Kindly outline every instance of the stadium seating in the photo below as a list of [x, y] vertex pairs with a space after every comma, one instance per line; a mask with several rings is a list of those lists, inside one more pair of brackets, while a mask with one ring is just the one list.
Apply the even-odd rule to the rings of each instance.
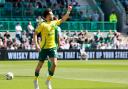
[[[116, 24], [114, 23], [109, 23], [107, 20], [106, 22], [100, 21], [94, 21], [93, 23], [92, 15], [93, 15], [96, 10], [97, 12], [96, 6], [93, 6], [88, 3], [87, 0], [83, 1], [84, 0], [79, 0], [76, 2], [75, 0], [72, 2], [69, 0], [68, 3], [72, 3], [73, 7], [73, 9], [70, 16], [69, 21], [70, 22], [66, 22], [60, 26], [64, 30], [69, 30], [73, 31], [78, 30], [78, 31], [82, 30], [86, 30], [87, 29], [92, 32], [97, 31], [99, 29], [104, 32], [110, 30], [116, 30]], [[28, 21], [30, 21], [36, 24], [35, 20], [38, 15], [42, 15], [42, 12], [46, 9], [44, 8], [49, 7], [44, 5], [43, 8], [38, 8], [36, 7], [34, 2], [27, 2], [27, 0], [24, 4], [24, 2], [8, 2], [4, 3], [3, 7], [0, 7], [0, 22], [3, 27], [1, 27], [0, 32], [4, 31], [9, 30], [7, 31], [15, 32], [15, 25], [18, 21], [19, 22], [22, 24], [24, 29], [27, 25]], [[57, 15], [60, 18], [66, 11], [66, 7], [64, 6], [60, 6], [59, 8], [55, 7], [58, 5], [56, 4], [53, 5], [54, 7], [53, 11], [56, 17]], [[6, 9], [7, 10], [10, 11], [7, 13]], [[101, 13], [100, 15], [99, 13], [100, 17], [99, 18], [101, 18]], [[32, 5], [31, 7], [28, 5]], [[43, 1], [42, 3], [44, 3]], [[100, 20], [102, 19], [98, 19]], [[31, 8], [32, 7], [34, 8]], [[9, 7], [9, 10], [8, 9]], [[32, 11], [29, 11], [30, 10]]]
[[[18, 18], [22, 18], [26, 17], [27, 19], [27, 17], [31, 18], [36, 17], [39, 15], [41, 15], [43, 11], [44, 11], [46, 7], [48, 7], [50, 6], [45, 6], [45, 5], [40, 8], [39, 6], [36, 6], [35, 2], [24, 2], [20, 1], [22, 2], [8, 2], [4, 3], [3, 7], [0, 7], [0, 20], [2, 20], [2, 18], [7, 18], [7, 16], [9, 21], [10, 19], [8, 18], [14, 18], [14, 17]], [[77, 2], [74, 3], [73, 1], [72, 6], [73, 4], [73, 9], [71, 15], [72, 19], [71, 17], [70, 20], [88, 20], [86, 19], [81, 19], [81, 13], [82, 11], [84, 15], [85, 14], [87, 9], [89, 13], [92, 14], [92, 7], [91, 7], [87, 4], [85, 3], [86, 4], [81, 3], [83, 4], [80, 4]], [[56, 16], [57, 14], [59, 18], [60, 17], [66, 12], [66, 6], [61, 5], [53, 4], [53, 6], [51, 6], [51, 8], [54, 8], [53, 11]], [[42, 2], [42, 4], [44, 3], [46, 2]], [[77, 0], [79, 1], [81, 0]]]
[[[102, 0], [96, 0], [92, 0], [92, 2], [88, 2], [88, 0], [77, 0], [78, 1], [74, 3], [74, 2], [72, 3], [73, 7], [73, 9], [70, 15], [70, 16], [69, 20], [65, 22], [60, 26], [63, 32], [62, 34], [64, 35], [65, 33], [67, 36], [67, 38], [65, 37], [63, 37], [63, 39], [67, 39], [70, 41], [73, 37], [76, 43], [76, 44], [80, 42], [81, 40], [79, 39], [80, 37], [85, 35], [85, 38], [83, 42], [87, 43], [87, 44], [84, 45], [88, 48], [91, 48], [94, 41], [94, 43], [97, 43], [93, 40], [96, 39], [97, 39], [98, 35], [96, 38], [94, 37], [98, 32], [99, 31], [103, 32], [107, 32], [111, 29], [113, 33], [116, 29], [117, 31], [117, 24], [113, 22], [111, 23], [106, 19], [100, 19], [103, 17], [109, 16], [110, 13], [105, 12], [102, 6]], [[26, 2], [24, 7], [21, 6], [24, 6], [18, 3], [18, 7], [16, 4], [18, 2], [8, 2], [4, 4], [0, 6], [0, 32], [5, 32], [9, 31], [9, 32], [13, 33], [13, 38], [9, 38], [11, 39], [15, 38], [15, 27], [17, 23], [21, 23], [20, 24], [22, 28], [22, 36], [24, 32], [25, 33], [26, 39], [20, 39], [20, 41], [21, 43], [25, 41], [27, 38], [27, 42], [28, 40], [30, 44], [28, 45], [31, 46], [32, 44], [32, 37], [28, 37], [30, 36], [26, 33], [27, 31], [28, 22], [31, 21], [34, 28], [36, 28], [37, 24], [36, 19], [37, 16], [42, 15], [42, 12], [48, 7], [52, 7], [54, 14], [60, 18], [65, 12], [66, 14], [66, 8], [67, 4], [62, 5], [58, 6], [58, 4], [54, 4], [53, 7], [51, 2], [51, 4], [49, 3], [38, 7], [32, 2]], [[106, 37], [106, 33], [101, 36], [104, 36], [100, 38], [101, 42], [101, 44], [98, 46], [104, 46], [102, 43], [104, 43], [103, 41], [107, 39]], [[87, 37], [86, 31], [89, 31], [89, 34], [91, 31], [91, 36], [89, 37]], [[93, 16], [97, 16], [98, 19], [95, 21], [93, 18]], [[80, 48], [82, 45], [81, 46], [78, 44], [78, 48]], [[9, 5], [11, 7], [13, 7], [8, 9]], [[107, 41], [104, 41], [106, 42], [105, 44], [106, 46]], [[97, 3], [93, 3], [93, 1], [94, 1]], [[76, 0], [71, 0], [71, 1], [75, 1]], [[88, 43], [88, 40], [89, 40], [90, 43]], [[114, 3], [113, 5], [115, 5]], [[8, 14], [7, 12], [8, 10]], [[65, 32], [66, 30], [66, 34]], [[115, 35], [114, 33], [113, 35]], [[90, 4], [91, 3], [93, 4]], [[27, 5], [29, 6], [26, 6]], [[94, 15], [95, 14], [97, 15]], [[66, 43], [66, 40], [65, 41]]]
[[[108, 29], [112, 27], [107, 25], [107, 24], [108, 18], [111, 10], [108, 10], [108, 12], [105, 11], [103, 6], [104, 0], [71, 0], [63, 0], [69, 2], [63, 2], [60, 0], [58, 3], [58, 0], [53, 0], [53, 3], [46, 2], [46, 0], [31, 0], [19, 1], [17, 2], [13, 0], [13, 2], [9, 0], [1, 0], [0, 5], [0, 21], [31, 21], [35, 21], [37, 16], [42, 15], [42, 13], [47, 7], [51, 7], [52, 8], [55, 15], [56, 16], [60, 18], [66, 11], [67, 3], [68, 5], [72, 4], [73, 5], [73, 9], [70, 15], [69, 21], [85, 21], [87, 23], [91, 23], [89, 22], [90, 20], [92, 24], [90, 28], [86, 26], [87, 24], [83, 27], [82, 26], [74, 26], [73, 30], [77, 28], [78, 27], [78, 30], [80, 30], [79, 28], [86, 29], [90, 29], [90, 31], [96, 31], [97, 28], [98, 29], [102, 30], [104, 30], [100, 28], [106, 27], [103, 29]], [[92, 25], [96, 22], [92, 22], [92, 15], [96, 12], [98, 12], [99, 16], [99, 21], [103, 21], [105, 20], [107, 23], [105, 23], [104, 26], [100, 25], [98, 27], [91, 28], [93, 27]], [[119, 11], [117, 11], [119, 19], [118, 17], [118, 21], [119, 20], [117, 27], [119, 29], [123, 29], [122, 25], [120, 24], [124, 24], [126, 23], [121, 23], [126, 19], [124, 15], [123, 14], [121, 18], [121, 13], [119, 16]], [[122, 6], [123, 4], [125, 8], [126, 2], [126, 0], [109, 0], [113, 2], [111, 3], [118, 1], [118, 2], [122, 2]], [[121, 10], [121, 8], [119, 8], [114, 7], [114, 9], [116, 8], [116, 10]], [[97, 3], [92, 3], [95, 1]], [[114, 29], [112, 28], [112, 30], [115, 30], [115, 27]], [[89, 2], [91, 1], [91, 5]], [[62, 27], [66, 29], [68, 28]], [[127, 9], [126, 12], [127, 14]], [[2, 23], [4, 22], [0, 22]], [[97, 22], [99, 23], [101, 22]], [[6, 28], [8, 28], [7, 26]], [[93, 29], [95, 30], [91, 30]], [[127, 16], [128, 18], [128, 15]], [[122, 19], [124, 20], [121, 20]], [[63, 25], [64, 27], [64, 24]], [[68, 29], [69, 31], [69, 28]]]

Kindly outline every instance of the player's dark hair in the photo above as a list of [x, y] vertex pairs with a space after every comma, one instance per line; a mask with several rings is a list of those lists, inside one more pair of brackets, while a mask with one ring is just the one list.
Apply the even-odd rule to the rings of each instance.
[[47, 15], [51, 14], [49, 12], [53, 11], [49, 8], [47, 9], [43, 12], [43, 17], [46, 18], [47, 16]]

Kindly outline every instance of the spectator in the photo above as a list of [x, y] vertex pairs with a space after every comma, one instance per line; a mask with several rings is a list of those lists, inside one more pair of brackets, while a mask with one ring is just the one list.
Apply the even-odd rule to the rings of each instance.
[[69, 41], [68, 38], [65, 42], [64, 49], [69, 49], [70, 47]]
[[125, 49], [128, 49], [128, 38], [127, 36], [125, 47]]
[[80, 44], [76, 42], [76, 39], [74, 39], [70, 41], [70, 49], [80, 49]]
[[0, 48], [3, 48], [3, 42], [1, 38], [0, 39]]
[[27, 37], [27, 35], [26, 31], [23, 31], [22, 34], [21, 39], [23, 40], [20, 42], [24, 42]]
[[4, 40], [3, 39], [3, 37], [1, 33], [0, 34], [0, 39]]
[[112, 11], [111, 15], [110, 13], [109, 21], [112, 22], [116, 22], [117, 24], [117, 16], [115, 12], [116, 11]]
[[10, 35], [8, 31], [6, 31], [4, 35], [4, 38], [5, 36], [8, 40], [10, 37]]
[[33, 37], [34, 28], [31, 23], [32, 22], [29, 22], [27, 27], [28, 33], [28, 34], [31, 40]]
[[52, 3], [51, 4], [51, 0], [46, 0], [47, 6], [50, 7], [51, 7]]
[[5, 12], [7, 16], [9, 15], [10, 17], [11, 13], [11, 12], [13, 8], [13, 6], [11, 2], [6, 2], [4, 6]]
[[118, 39], [119, 43], [118, 45], [118, 49], [125, 49], [125, 44], [123, 40], [123, 38], [119, 38], [121, 39]]
[[32, 40], [30, 43], [30, 46], [32, 50], [35, 50], [36, 48], [36, 46], [33, 39]]
[[75, 0], [71, 0], [71, 5], [76, 6], [78, 2]]
[[117, 32], [115, 32], [114, 35], [112, 42], [113, 45], [113, 49], [117, 49], [118, 47], [119, 42], [118, 39], [119, 36]]
[[94, 36], [95, 41], [98, 42], [100, 41], [101, 33], [99, 29], [96, 34]]
[[102, 43], [100, 45], [99, 43], [99, 48], [97, 49], [106, 49], [106, 44]]
[[85, 19], [87, 21], [91, 21], [92, 19], [92, 14], [88, 11], [90, 10], [86, 10]]
[[12, 41], [12, 39], [9, 39], [7, 42], [7, 50], [14, 50], [15, 49], [12, 44], [13, 44]]
[[76, 38], [78, 37], [78, 32], [76, 31], [74, 32], [73, 33], [73, 37]]
[[110, 31], [109, 29], [109, 33], [107, 35], [106, 42], [112, 42], [113, 36], [114, 36], [111, 29]]
[[22, 28], [20, 24], [21, 23], [17, 23], [16, 27], [15, 25], [16, 34], [16, 38], [19, 40], [21, 40], [21, 34]]
[[62, 37], [67, 38], [68, 37], [67, 34], [66, 30], [65, 30], [62, 35]]
[[19, 8], [22, 6], [18, 5], [20, 3], [16, 2], [14, 8], [14, 15], [19, 16], [21, 15], [21, 10]]
[[84, 35], [85, 39], [92, 39], [91, 33], [90, 35], [88, 31], [89, 30], [85, 30]]
[[57, 0], [57, 4], [60, 4], [65, 7], [68, 6], [68, 0]]
[[30, 46], [31, 50], [36, 50], [36, 47], [34, 43], [33, 42]]
[[81, 14], [80, 20], [84, 21], [85, 19], [86, 18], [84, 13], [82, 12], [84, 11], [80, 11], [80, 16]]
[[59, 46], [60, 44], [60, 49], [65, 49], [64, 45], [65, 47], [65, 38], [60, 38], [60, 42]]
[[82, 48], [85, 40], [84, 35], [82, 32], [78, 34], [77, 44], [78, 43], [79, 43], [81, 50]]
[[31, 48], [28, 38], [27, 40], [26, 38], [23, 44], [23, 49], [30, 50]]
[[92, 21], [99, 21], [100, 16], [96, 10], [92, 16]]
[[40, 0], [36, 0], [36, 2], [35, 0], [36, 6], [39, 6], [35, 8], [43, 8], [43, 4]]
[[7, 49], [7, 39], [8, 38], [4, 37], [3, 42], [3, 48], [6, 49]]
[[27, 4], [25, 11], [25, 15], [28, 16], [33, 16], [34, 14], [33, 9], [34, 11], [34, 8], [32, 4], [33, 3], [27, 3], [26, 6]]
[[36, 22], [39, 24], [44, 21], [41, 17], [42, 16], [39, 16], [36, 18]]
[[106, 48], [104, 49], [113, 49], [113, 47], [111, 43], [106, 43]]
[[21, 43], [20, 41], [14, 38], [12, 41], [12, 46], [13, 44], [14, 49], [18, 49]]

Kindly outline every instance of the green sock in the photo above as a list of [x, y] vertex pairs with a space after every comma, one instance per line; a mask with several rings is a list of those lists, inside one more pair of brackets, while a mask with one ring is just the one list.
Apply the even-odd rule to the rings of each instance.
[[51, 70], [50, 72], [51, 65], [52, 67], [52, 63], [48, 60], [48, 71], [50, 76], [53, 76], [54, 74]]
[[35, 72], [35, 76], [38, 77], [39, 76], [39, 72]]
[[49, 71], [51, 67], [51, 63], [48, 59], [48, 69]]

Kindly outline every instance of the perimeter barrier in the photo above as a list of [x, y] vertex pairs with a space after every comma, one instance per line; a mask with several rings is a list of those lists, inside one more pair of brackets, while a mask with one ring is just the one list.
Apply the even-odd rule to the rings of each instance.
[[[112, 60], [117, 59], [128, 59], [128, 50], [86, 50], [86, 51], [88, 55], [89, 60], [100, 60], [102, 59], [107, 60], [111, 59], [109, 60], [114, 59]], [[0, 60], [37, 60], [39, 55], [39, 53], [37, 51], [33, 50], [0, 50]], [[58, 59], [61, 60], [80, 60], [80, 50], [58, 50]]]

